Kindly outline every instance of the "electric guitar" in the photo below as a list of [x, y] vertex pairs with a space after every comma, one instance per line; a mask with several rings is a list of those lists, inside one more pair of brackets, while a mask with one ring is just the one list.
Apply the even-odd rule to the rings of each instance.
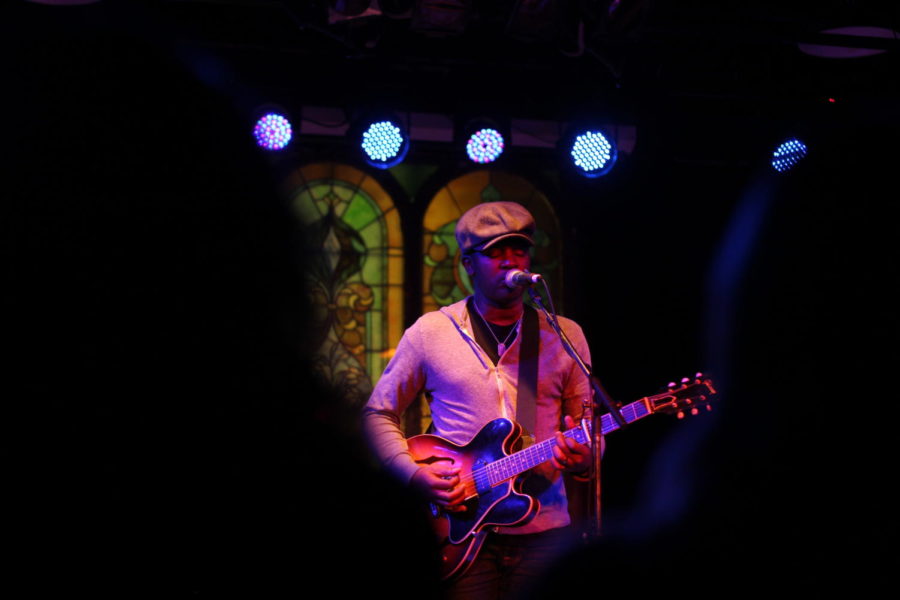
[[[522, 526], [536, 515], [540, 507], [538, 500], [517, 490], [516, 478], [530, 469], [552, 459], [556, 438], [550, 438], [510, 455], [521, 433], [520, 426], [504, 417], [488, 422], [466, 445], [460, 446], [436, 435], [424, 434], [408, 438], [409, 450], [416, 462], [423, 465], [441, 461], [448, 461], [461, 469], [459, 474], [460, 482], [465, 491], [464, 512], [445, 511], [432, 504], [433, 527], [439, 539], [442, 559], [441, 576], [447, 580], [461, 575], [475, 558], [490, 528], [497, 526]], [[694, 415], [702, 408], [711, 409], [710, 400], [716, 393], [711, 380], [698, 373], [693, 380], [686, 378], [679, 384], [671, 383], [665, 392], [643, 398], [618, 409], [626, 423], [631, 423], [657, 412], [676, 413], [681, 419], [687, 410]], [[586, 419], [578, 426], [562, 434], [584, 445], [590, 445], [592, 424]], [[608, 413], [601, 416], [601, 428], [604, 435], [621, 428], [613, 416]]]

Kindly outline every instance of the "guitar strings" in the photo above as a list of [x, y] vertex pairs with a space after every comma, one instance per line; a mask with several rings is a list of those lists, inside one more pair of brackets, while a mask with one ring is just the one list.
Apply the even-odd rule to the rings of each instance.
[[[467, 486], [474, 483], [477, 476], [486, 476], [489, 484], [493, 487], [515, 477], [529, 468], [545, 462], [550, 458], [540, 460], [527, 468], [519, 470], [508, 476], [503, 476], [503, 468], [511, 462], [518, 463], [513, 466], [513, 472], [521, 467], [521, 461], [530, 458], [532, 454], [538, 454], [537, 458], [550, 449], [554, 443], [554, 438], [549, 438], [522, 451], [498, 459], [478, 469], [472, 470], [460, 477], [460, 485]], [[642, 399], [620, 408], [620, 412], [624, 415], [628, 423], [655, 412], [645, 404], [651, 402], [655, 399], [670, 396], [672, 392], [659, 394]], [[600, 416], [601, 430], [604, 435], [619, 428], [618, 423], [614, 421], [611, 415], [607, 413]], [[582, 431], [579, 426], [562, 433], [564, 436], [575, 439], [578, 432]], [[492, 482], [492, 473], [502, 478]], [[476, 485], [475, 486], [475, 496], [479, 493]]]
[[[538, 462], [520, 471], [504, 477], [502, 467], [512, 462], [520, 463], [536, 453], [538, 459], [544, 451], [549, 451], [555, 442], [555, 438], [549, 438], [524, 450], [515, 454], [505, 456], [482, 467], [460, 476], [460, 485], [466, 486], [475, 482], [475, 477], [484, 473], [492, 487], [511, 479], [527, 469], [547, 461], [549, 458]], [[562, 433], [566, 438], [575, 439], [581, 428], [574, 428]], [[502, 477], [496, 481], [492, 480], [492, 474]], [[515, 464], [513, 468], [514, 472], [522, 464]]]

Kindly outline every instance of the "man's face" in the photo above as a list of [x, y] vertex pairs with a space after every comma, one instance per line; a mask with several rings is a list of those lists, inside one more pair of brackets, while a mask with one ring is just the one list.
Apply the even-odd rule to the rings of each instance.
[[520, 302], [525, 290], [520, 285], [510, 289], [505, 283], [506, 274], [511, 270], [526, 270], [530, 268], [531, 262], [528, 243], [518, 238], [510, 238], [497, 243], [486, 250], [475, 252], [462, 258], [463, 264], [472, 282], [476, 296], [482, 298], [494, 306], [504, 307], [513, 305]]

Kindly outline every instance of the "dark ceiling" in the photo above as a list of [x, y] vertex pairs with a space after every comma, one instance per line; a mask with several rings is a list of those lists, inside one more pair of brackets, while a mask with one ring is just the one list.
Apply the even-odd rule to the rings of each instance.
[[[189, 46], [208, 49], [231, 65], [236, 77], [277, 94], [302, 94], [307, 104], [387, 103], [410, 110], [433, 111], [514, 112], [521, 116], [562, 119], [599, 104], [626, 111], [663, 103], [706, 111], [754, 114], [833, 98], [892, 102], [897, 95], [897, 39], [838, 36], [820, 33], [834, 27], [863, 26], [900, 30], [900, 3], [859, 0], [831, 0], [794, 2], [714, 0], [683, 2], [642, 0], [554, 2], [550, 0], [530, 1], [425, 0], [418, 2], [374, 2], [367, 12], [351, 19], [334, 12], [335, 1], [273, 2], [175, 0], [159, 4], [161, 22]], [[836, 39], [845, 47], [884, 49], [888, 52], [864, 58], [828, 59], [803, 54], [797, 44], [834, 44]], [[424, 5], [431, 5], [444, 22], [428, 21]], [[386, 14], [393, 5], [413, 6], [396, 17]]]
[[[649, 121], [689, 124], [715, 133], [724, 119], [754, 132], [760, 124], [836, 115], [836, 110], [880, 122], [900, 123], [897, 53], [900, 43], [896, 38], [825, 34], [826, 30], [850, 26], [900, 30], [900, 2], [864, 0], [778, 1], [703, 0], [688, 2], [641, 0], [367, 0], [357, 3], [364, 11], [355, 17], [337, 14], [336, 7], [352, 8], [355, 0], [263, 1], [241, 0], [167, 0], [121, 3], [104, 0], [84, 6], [44, 6], [66, 0], [37, 0], [15, 4], [40, 32], [48, 21], [61, 22], [67, 29], [81, 31], [109, 17], [154, 36], [174, 39], [198, 75], [235, 97], [245, 109], [269, 102], [291, 110], [310, 105], [340, 108], [348, 119], [360, 110], [381, 108], [452, 115], [457, 119], [477, 117], [543, 119], [561, 123], [599, 114], [621, 123], [642, 125]], [[801, 44], [836, 45], [849, 49], [874, 48], [883, 52], [862, 58], [824, 58], [801, 52]], [[13, 11], [0, 20], [0, 33], [21, 33]]]

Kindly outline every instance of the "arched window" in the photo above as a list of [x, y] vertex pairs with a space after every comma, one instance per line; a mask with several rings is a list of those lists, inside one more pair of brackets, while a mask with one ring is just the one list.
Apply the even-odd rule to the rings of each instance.
[[403, 330], [403, 259], [402, 236], [397, 210], [391, 198], [377, 181], [356, 168], [336, 163], [316, 163], [297, 169], [286, 180], [286, 189], [292, 210], [304, 227], [309, 249], [307, 280], [314, 312], [311, 335], [316, 352], [315, 371], [354, 405], [365, 403], [395, 349]]

